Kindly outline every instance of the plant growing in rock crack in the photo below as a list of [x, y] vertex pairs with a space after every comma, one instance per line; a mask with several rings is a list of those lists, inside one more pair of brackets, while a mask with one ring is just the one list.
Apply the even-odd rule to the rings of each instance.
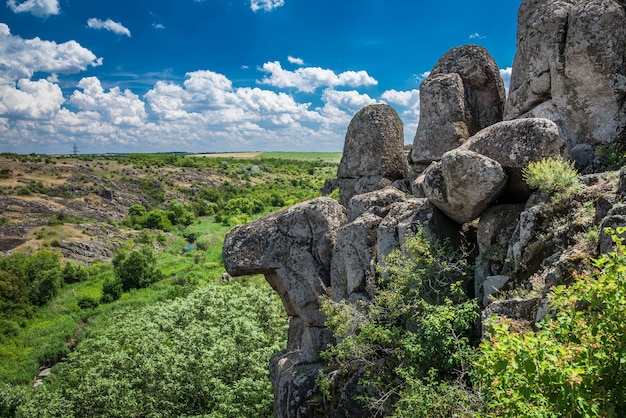
[[578, 174], [572, 163], [559, 158], [543, 158], [541, 161], [531, 162], [522, 170], [522, 175], [524, 180], [530, 188], [539, 190], [556, 197], [568, 196], [578, 191], [581, 187], [579, 181]]

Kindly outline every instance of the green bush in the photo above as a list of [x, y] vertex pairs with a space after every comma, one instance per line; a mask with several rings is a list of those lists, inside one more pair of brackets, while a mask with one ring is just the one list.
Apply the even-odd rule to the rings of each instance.
[[[478, 343], [475, 324], [478, 319], [478, 307], [475, 300], [469, 300], [462, 290], [462, 284], [469, 270], [464, 255], [451, 249], [446, 245], [431, 242], [421, 228], [414, 236], [407, 239], [401, 251], [392, 252], [379, 267], [380, 278], [376, 284], [376, 294], [370, 303], [350, 304], [343, 302], [336, 303], [327, 298], [322, 299], [322, 309], [327, 317], [327, 324], [341, 342], [322, 353], [331, 368], [348, 375], [367, 370], [360, 383], [367, 391], [365, 402], [378, 414], [401, 413], [402, 409], [421, 410], [414, 416], [431, 416], [427, 405], [416, 403], [424, 394], [416, 395], [427, 381], [435, 392], [442, 392], [453, 387], [472, 392], [467, 385], [467, 376], [474, 351], [473, 346]], [[449, 397], [445, 408], [468, 407]]]
[[172, 224], [168, 217], [166, 212], [160, 209], [155, 209], [148, 212], [148, 213], [142, 226], [146, 228], [152, 229], [156, 229], [161, 230], [167, 232], [172, 230]]
[[86, 310], [84, 309], [89, 309], [97, 307], [99, 305], [100, 301], [92, 297], [86, 296], [82, 296], [84, 297], [80, 297], [77, 303], [80, 308]]
[[123, 290], [127, 291], [131, 289], [143, 288], [156, 281], [160, 280], [161, 276], [160, 272], [156, 267], [156, 258], [151, 249], [145, 245], [129, 251], [120, 250], [114, 257], [112, 262], [115, 275], [120, 280]]
[[100, 302], [103, 303], [110, 303], [120, 298], [123, 292], [122, 284], [121, 280], [117, 277], [108, 277], [104, 282], [102, 288], [102, 296]]
[[177, 225], [188, 226], [192, 224], [195, 219], [195, 215], [192, 209], [178, 202], [174, 201], [169, 205], [166, 213], [172, 225]]
[[530, 187], [551, 194], [576, 192], [580, 187], [577, 170], [574, 167], [573, 163], [562, 160], [564, 159], [544, 158], [541, 161], [529, 163], [522, 171], [523, 178]]
[[32, 305], [42, 306], [55, 296], [61, 287], [63, 282], [61, 264], [60, 265], [61, 254], [55, 251], [41, 250], [26, 259], [26, 273], [27, 277], [30, 282], [30, 287], [28, 295]]
[[[505, 318], [491, 321], [487, 338], [480, 345], [480, 355], [476, 361], [475, 373], [477, 384], [482, 388], [492, 416], [575, 417], [626, 417], [626, 323], [623, 316], [626, 311], [626, 247], [618, 235], [612, 234], [616, 245], [615, 251], [596, 260], [597, 273], [580, 278], [571, 287], [559, 286], [550, 296], [551, 307], [558, 313], [553, 317], [547, 317], [539, 326], [539, 331], [521, 334], [511, 331], [511, 322]], [[626, 233], [626, 228], [617, 228], [617, 234]]]
[[88, 277], [88, 272], [86, 268], [81, 264], [68, 261], [63, 268], [62, 275], [64, 282], [68, 284], [80, 282], [86, 280]]
[[[273, 396], [267, 366], [272, 354], [284, 348], [287, 322], [281, 302], [271, 288], [239, 283], [212, 284], [185, 297], [148, 307], [138, 312], [126, 311], [119, 313], [108, 330], [83, 341], [65, 362], [57, 365], [41, 390], [37, 389], [26, 399], [9, 403], [17, 412], [17, 416], [74, 417], [180, 417], [184, 416], [241, 417], [272, 417]], [[65, 405], [56, 411], [54, 405]]]

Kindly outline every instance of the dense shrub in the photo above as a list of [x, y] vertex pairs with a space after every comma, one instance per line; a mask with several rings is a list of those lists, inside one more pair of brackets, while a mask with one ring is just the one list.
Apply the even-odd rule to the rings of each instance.
[[110, 303], [120, 298], [123, 292], [122, 284], [121, 280], [117, 277], [108, 277], [104, 282], [102, 288], [102, 296], [100, 302], [103, 303]]
[[407, 239], [401, 251], [392, 252], [379, 268], [380, 278], [376, 284], [376, 294], [370, 303], [352, 304], [336, 303], [324, 298], [322, 308], [327, 317], [327, 324], [342, 342], [328, 348], [323, 354], [331, 367], [349, 376], [365, 368], [366, 372], [360, 382], [366, 393], [363, 400], [378, 414], [391, 414], [395, 412], [402, 417], [402, 410], [413, 410], [416, 416], [435, 416], [431, 407], [423, 402], [425, 386], [431, 387], [431, 398], [436, 393], [450, 393], [442, 402], [441, 411], [459, 413], [462, 408], [469, 408], [467, 403], [461, 405], [451, 394], [461, 392], [467, 395], [465, 401], [473, 401], [478, 397], [466, 384], [475, 344], [479, 341], [475, 332], [478, 310], [476, 302], [466, 297], [461, 286], [467, 275], [468, 267], [464, 257], [447, 246], [431, 242], [420, 229], [415, 236]]
[[[626, 248], [621, 238], [613, 234], [616, 248], [613, 253], [602, 256], [594, 262], [599, 271], [590, 276], [580, 278], [570, 287], [559, 286], [550, 296], [550, 302], [557, 315], [545, 319], [539, 326], [539, 331], [521, 334], [511, 331], [511, 321], [503, 318], [490, 324], [488, 336], [481, 345], [475, 373], [478, 381], [484, 392], [492, 416], [565, 417], [626, 417], [626, 324], [623, 317], [626, 310]], [[618, 228], [617, 234], [626, 233], [626, 228]]]
[[28, 286], [28, 299], [31, 304], [39, 306], [43, 305], [55, 296], [61, 287], [63, 282], [62, 275], [62, 270], [60, 262], [61, 254], [55, 251], [41, 250], [36, 253], [24, 259], [24, 270], [26, 282], [26, 286]]
[[88, 278], [88, 272], [86, 268], [81, 264], [68, 261], [65, 265], [62, 272], [62, 276], [65, 283], [69, 284], [83, 281]]
[[120, 280], [123, 291], [139, 288], [143, 288], [156, 281], [161, 278], [161, 273], [156, 267], [156, 258], [151, 249], [146, 246], [141, 246], [130, 251], [120, 250], [114, 257], [112, 262], [115, 275]]
[[172, 230], [172, 224], [166, 212], [160, 209], [154, 209], [147, 213], [144, 221], [142, 226], [146, 228], [153, 229], [158, 229], [167, 232]]
[[173, 200], [168, 207], [167, 211], [167, 215], [172, 225], [177, 225], [188, 226], [192, 224], [195, 219], [195, 215], [192, 209], [187, 206]]
[[9, 407], [17, 409], [17, 416], [76, 417], [94, 416], [103, 417], [127, 417], [131, 416], [154, 417], [202, 416], [221, 417], [271, 417], [273, 399], [267, 366], [271, 355], [285, 346], [286, 322], [282, 305], [271, 288], [237, 283], [210, 285], [183, 298], [149, 307], [140, 312], [121, 312], [108, 331], [82, 342], [64, 363], [57, 365], [43, 387], [35, 389], [33, 396]]

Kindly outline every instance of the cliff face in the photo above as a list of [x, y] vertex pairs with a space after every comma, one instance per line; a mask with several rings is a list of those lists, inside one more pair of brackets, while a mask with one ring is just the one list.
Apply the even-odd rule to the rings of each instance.
[[[351, 303], [373, 297], [369, 279], [377, 275], [374, 267], [420, 226], [432, 240], [449, 240], [453, 245], [468, 239], [477, 248], [475, 273], [465, 286], [478, 300], [485, 316], [497, 313], [530, 325], [544, 316], [548, 309], [545, 296], [553, 285], [568, 283], [574, 274], [585, 267], [586, 260], [610, 249], [610, 240], [600, 232], [597, 246], [588, 231], [603, 231], [604, 226], [626, 225], [626, 211], [622, 203], [626, 186], [626, 173], [597, 173], [596, 145], [619, 139], [626, 127], [626, 16], [623, 2], [608, 0], [524, 0], [519, 11], [518, 43], [509, 96], [505, 104], [503, 84], [494, 61], [484, 49], [474, 46], [457, 47], [443, 56], [421, 88], [422, 115], [410, 156], [412, 171], [404, 158], [402, 147], [402, 126], [393, 109], [386, 105], [370, 105], [356, 114], [348, 129], [338, 179], [340, 202], [325, 197], [306, 202], [232, 230], [224, 243], [225, 266], [232, 276], [261, 272], [280, 295], [290, 320], [288, 349], [273, 356], [270, 367], [275, 397], [275, 410], [278, 417], [365, 416], [349, 395], [339, 397], [339, 404], [326, 405], [315, 380], [323, 365], [317, 356], [321, 348], [333, 342], [319, 307], [320, 295]], [[530, 190], [521, 177], [523, 167], [547, 157], [573, 159], [579, 168], [592, 173], [582, 177], [582, 190], [564, 200]], [[348, 394], [355, 389], [355, 382], [349, 379], [339, 391]]]

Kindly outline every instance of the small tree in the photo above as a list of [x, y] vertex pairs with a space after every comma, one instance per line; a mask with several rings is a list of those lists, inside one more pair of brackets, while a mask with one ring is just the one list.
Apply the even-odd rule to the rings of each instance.
[[161, 278], [161, 272], [156, 267], [156, 258], [149, 247], [142, 246], [129, 252], [125, 251], [119, 251], [113, 259], [113, 266], [116, 277], [121, 281], [122, 289], [125, 291], [136, 288], [143, 288], [156, 281]]

